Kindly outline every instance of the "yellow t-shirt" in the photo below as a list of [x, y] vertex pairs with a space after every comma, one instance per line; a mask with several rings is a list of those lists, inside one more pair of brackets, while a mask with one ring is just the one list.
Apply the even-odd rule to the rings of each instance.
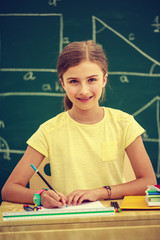
[[67, 195], [74, 190], [81, 189], [91, 189], [101, 187], [105, 185], [113, 185], [125, 182], [123, 174], [124, 164], [124, 158], [125, 148], [139, 136], [144, 132], [144, 129], [136, 122], [132, 116], [119, 110], [103, 107], [105, 114], [103, 120], [95, 124], [89, 125], [82, 124], [75, 121], [69, 116], [68, 112], [64, 112], [42, 124], [27, 142], [28, 144], [48, 158], [50, 161], [52, 181], [52, 186], [58, 191]]

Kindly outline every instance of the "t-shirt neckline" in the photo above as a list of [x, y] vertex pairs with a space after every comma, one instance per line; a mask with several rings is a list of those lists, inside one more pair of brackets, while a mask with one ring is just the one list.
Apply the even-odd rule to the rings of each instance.
[[92, 124], [84, 124], [79, 122], [75, 120], [70, 116], [68, 110], [67, 113], [68, 117], [70, 121], [71, 121], [76, 125], [87, 127], [95, 127], [103, 123], [106, 116], [106, 112], [104, 107], [100, 107], [102, 108], [104, 112], [104, 116], [103, 117], [99, 122]]

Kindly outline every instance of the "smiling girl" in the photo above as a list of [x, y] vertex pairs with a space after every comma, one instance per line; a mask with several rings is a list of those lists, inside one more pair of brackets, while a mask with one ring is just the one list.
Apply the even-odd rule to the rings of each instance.
[[[141, 135], [144, 130], [135, 120], [132, 116], [119, 110], [104, 107], [100, 107], [99, 102], [104, 94], [107, 82], [108, 66], [107, 59], [101, 47], [92, 41], [84, 41], [82, 42], [74, 42], [65, 47], [59, 57], [57, 67], [59, 79], [66, 93], [64, 100], [65, 111], [54, 117], [41, 125], [34, 135], [27, 141], [28, 145], [27, 150], [7, 181], [2, 190], [2, 199], [8, 201], [28, 203], [33, 203], [33, 197], [37, 191], [29, 189], [25, 187], [34, 173], [30, 165], [32, 163], [38, 168], [45, 157], [49, 158], [51, 167], [52, 185], [54, 189], [59, 192], [59, 196], [51, 190], [46, 191], [44, 190], [40, 191], [41, 204], [47, 208], [56, 207], [60, 207], [66, 203], [75, 205], [80, 203], [85, 200], [93, 201], [105, 199], [113, 199], [122, 198], [126, 195], [144, 195], [148, 185], [156, 184], [156, 180], [152, 165], [144, 147]], [[124, 176], [124, 157], [126, 151], [137, 179], [126, 183]]]

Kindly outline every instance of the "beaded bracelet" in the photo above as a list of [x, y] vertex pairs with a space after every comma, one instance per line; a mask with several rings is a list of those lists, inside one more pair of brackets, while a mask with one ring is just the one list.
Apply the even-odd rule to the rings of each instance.
[[111, 187], [109, 186], [102, 186], [107, 190], [108, 196], [107, 200], [108, 199], [111, 199]]

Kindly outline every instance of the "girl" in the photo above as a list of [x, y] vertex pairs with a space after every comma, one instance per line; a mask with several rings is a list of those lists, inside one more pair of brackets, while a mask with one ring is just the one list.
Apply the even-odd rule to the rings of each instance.
[[[93, 201], [105, 199], [113, 199], [122, 198], [126, 195], [144, 195], [148, 184], [156, 184], [156, 178], [149, 158], [144, 147], [141, 136], [144, 130], [134, 119], [132, 116], [118, 110], [99, 106], [99, 99], [104, 95], [108, 69], [107, 59], [101, 47], [92, 41], [84, 41], [82, 42], [74, 42], [65, 47], [58, 59], [57, 70], [60, 81], [66, 93], [64, 103], [66, 111], [60, 114], [41, 125], [37, 131], [28, 141], [28, 146], [24, 155], [13, 171], [2, 190], [2, 199], [8, 201], [26, 203], [33, 203], [33, 197], [37, 191], [29, 189], [25, 187], [34, 173], [30, 165], [32, 163], [38, 168], [45, 156], [50, 159], [52, 182], [53, 187], [59, 192], [59, 196], [52, 190], [45, 191], [44, 189], [38, 192], [42, 205], [47, 208], [60, 207], [65, 204], [70, 205], [71, 203], [74, 205], [79, 204], [85, 200]], [[123, 174], [125, 150], [129, 158], [137, 179], [126, 183]]]

